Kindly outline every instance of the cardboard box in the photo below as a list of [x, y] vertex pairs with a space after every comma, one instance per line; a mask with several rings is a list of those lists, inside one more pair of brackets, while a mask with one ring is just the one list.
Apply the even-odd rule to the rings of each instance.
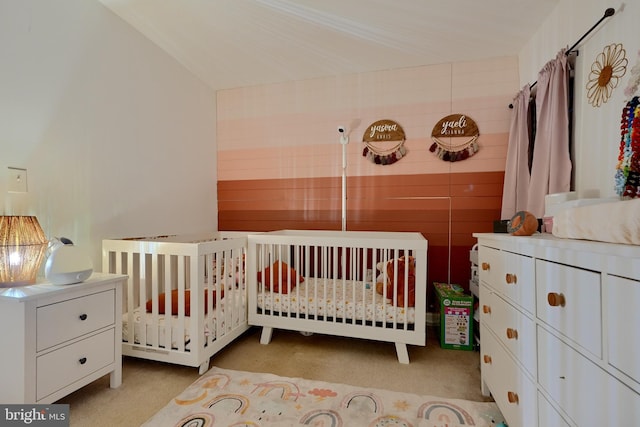
[[459, 285], [434, 282], [435, 291], [438, 301], [440, 324], [439, 331], [441, 347], [446, 349], [469, 350], [474, 350], [473, 319], [473, 296], [465, 293], [463, 288]]

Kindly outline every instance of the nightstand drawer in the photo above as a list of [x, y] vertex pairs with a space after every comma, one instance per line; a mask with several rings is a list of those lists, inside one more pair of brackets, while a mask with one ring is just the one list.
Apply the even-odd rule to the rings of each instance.
[[537, 297], [537, 315], [542, 321], [590, 352], [598, 358], [602, 358], [602, 326], [601, 303], [601, 275], [595, 272], [542, 260], [536, 260], [536, 275], [538, 282]]
[[114, 290], [110, 290], [36, 308], [36, 332], [37, 352], [108, 326], [113, 325], [115, 321], [114, 304], [115, 294]]
[[114, 359], [114, 344], [115, 334], [114, 329], [111, 329], [38, 357], [36, 363], [36, 399], [40, 400], [51, 394], [96, 371], [113, 363]]

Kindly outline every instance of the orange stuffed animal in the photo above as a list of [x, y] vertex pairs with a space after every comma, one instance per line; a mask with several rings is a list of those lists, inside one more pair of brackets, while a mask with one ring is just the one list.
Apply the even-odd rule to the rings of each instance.
[[[415, 307], [415, 258], [403, 256], [397, 259], [397, 263], [393, 260], [381, 263], [378, 267], [381, 271], [376, 284], [376, 290], [379, 295], [385, 295], [388, 299], [393, 300], [396, 294], [396, 300], [395, 304], [398, 306], [405, 306], [405, 280], [408, 280], [407, 288], [408, 292], [407, 299], [407, 307]], [[387, 276], [386, 283], [383, 283], [384, 277], [384, 269]], [[395, 268], [396, 263], [398, 270], [396, 279]], [[406, 275], [405, 273], [406, 268], [408, 270]], [[408, 268], [406, 265], [408, 260]]]

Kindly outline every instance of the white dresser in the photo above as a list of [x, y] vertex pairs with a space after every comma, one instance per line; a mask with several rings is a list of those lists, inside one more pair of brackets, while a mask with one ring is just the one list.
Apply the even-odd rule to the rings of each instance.
[[623, 245], [555, 238], [549, 234], [521, 237], [504, 234], [478, 233], [480, 277], [481, 376], [483, 393], [492, 395], [510, 427], [529, 426], [549, 427], [562, 426], [625, 426], [640, 425], [640, 246]]
[[0, 370], [0, 402], [4, 404], [21, 403], [51, 403], [105, 375], [110, 373], [110, 388], [120, 387], [122, 377], [121, 350], [121, 339], [122, 285], [127, 276], [112, 274], [94, 273], [89, 279], [80, 284], [55, 286], [44, 282], [29, 286], [0, 289], [0, 340], [2, 347]]

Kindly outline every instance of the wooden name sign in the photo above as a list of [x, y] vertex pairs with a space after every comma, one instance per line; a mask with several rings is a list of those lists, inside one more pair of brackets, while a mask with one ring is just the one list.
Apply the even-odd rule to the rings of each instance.
[[[429, 150], [434, 153], [442, 160], [453, 162], [467, 159], [477, 152], [479, 148], [477, 141], [479, 134], [478, 126], [472, 119], [462, 114], [451, 114], [438, 121], [434, 127], [431, 134], [433, 142]], [[458, 142], [452, 138], [465, 137], [465, 142]], [[450, 138], [449, 142], [445, 141], [439, 138]]]
[[390, 120], [380, 120], [371, 124], [364, 132], [363, 139], [365, 146], [363, 150], [363, 156], [375, 164], [386, 165], [392, 164], [396, 162], [406, 155], [406, 150], [404, 146], [405, 136], [404, 130], [397, 122]]

